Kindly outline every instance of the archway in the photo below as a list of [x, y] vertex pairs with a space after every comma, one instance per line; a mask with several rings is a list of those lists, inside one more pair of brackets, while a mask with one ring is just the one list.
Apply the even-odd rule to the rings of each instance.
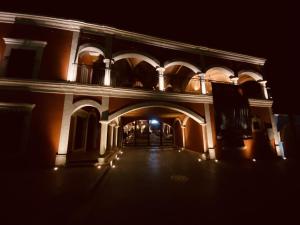
[[158, 77], [157, 75], [156, 68], [159, 67], [159, 62], [154, 58], [145, 54], [146, 53], [125, 52], [127, 53], [121, 53], [117, 54], [113, 57], [114, 63], [112, 66], [112, 80], [113, 86], [122, 87], [138, 88], [149, 89], [153, 89], [158, 81]]
[[85, 106], [75, 110], [74, 111], [71, 116], [68, 146], [68, 159], [67, 157], [68, 162], [76, 161], [89, 160], [93, 160], [92, 159], [96, 160], [99, 152], [100, 136], [100, 126], [99, 122], [100, 118], [100, 114], [98, 110], [94, 107], [89, 106]]

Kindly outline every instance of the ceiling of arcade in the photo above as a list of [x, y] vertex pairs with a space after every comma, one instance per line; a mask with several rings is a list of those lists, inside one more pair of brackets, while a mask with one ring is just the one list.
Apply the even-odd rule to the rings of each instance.
[[126, 114], [121, 117], [122, 124], [126, 124], [135, 120], [146, 120], [155, 119], [169, 124], [173, 124], [174, 120], [178, 117], [182, 122], [186, 115], [184, 114], [173, 110], [157, 107], [153, 107], [155, 108], [148, 108], [140, 109], [130, 112]]

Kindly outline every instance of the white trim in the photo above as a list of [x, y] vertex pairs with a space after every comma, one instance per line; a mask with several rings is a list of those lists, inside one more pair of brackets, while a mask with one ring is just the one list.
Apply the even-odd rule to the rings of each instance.
[[102, 111], [102, 106], [97, 102], [93, 100], [87, 99], [82, 99], [84, 100], [75, 101], [77, 102], [73, 103], [73, 109], [71, 114], [72, 114], [78, 110], [84, 107], [89, 106], [93, 107], [97, 109], [100, 115], [101, 116], [103, 109]]
[[122, 53], [115, 55], [113, 58], [114, 62], [116, 62], [122, 59], [133, 58], [137, 58], [142, 60], [146, 62], [152, 66], [152, 67], [156, 68], [160, 67], [160, 65], [159, 61], [152, 57], [150, 57], [140, 53]]
[[205, 121], [201, 116], [194, 112], [189, 109], [182, 106], [167, 102], [155, 102], [151, 101], [149, 102], [145, 102], [132, 105], [125, 107], [114, 113], [110, 115], [109, 114], [108, 120], [109, 122], [123, 115], [132, 111], [139, 110], [137, 109], [150, 108], [157, 107], [161, 108], [165, 108], [180, 112], [186, 115], [194, 120], [200, 124], [205, 123]]
[[164, 68], [167, 69], [167, 68], [172, 66], [181, 65], [186, 67], [192, 70], [195, 74], [200, 73], [201, 73], [201, 69], [194, 65], [188, 62], [182, 61], [173, 61], [171, 62], [167, 62], [164, 64]]
[[2, 102], [0, 102], [0, 103], [0, 108], [18, 108], [22, 109], [33, 110], [33, 109], [36, 105], [35, 104], [19, 103]]
[[212, 67], [208, 69], [205, 73], [205, 79], [211, 79], [209, 75], [209, 73], [212, 73], [213, 71], [217, 71], [225, 75], [228, 79], [228, 81], [232, 80], [229, 78], [232, 76], [234, 76], [234, 72], [230, 69], [226, 67], [219, 66], [217, 67]]
[[43, 41], [31, 40], [23, 39], [7, 38], [3, 38], [5, 44], [8, 45], [16, 45], [20, 46], [19, 45], [28, 47], [32, 48], [36, 47], [40, 47], [44, 48], [47, 44], [47, 42]]
[[118, 29], [111, 27], [96, 24], [88, 23], [83, 22], [75, 20], [70, 20], [57, 18], [33, 15], [16, 13], [0, 12], [0, 22], [5, 23], [13, 23], [17, 21], [17, 20], [26, 22], [41, 26], [46, 27], [71, 31], [76, 31], [85, 30], [97, 34], [110, 34], [115, 36], [121, 38], [155, 46], [194, 53], [199, 54], [225, 59], [254, 64], [259, 65], [264, 65], [266, 60], [265, 58], [261, 58], [232, 52], [215, 49], [197, 45], [193, 45], [181, 42], [174, 41], [141, 34]]
[[68, 69], [67, 78], [67, 80], [74, 81], [76, 80], [76, 75], [77, 71], [75, 66], [74, 63], [74, 62], [76, 58], [76, 53], [79, 37], [79, 32], [75, 32], [75, 30], [72, 35], [72, 40], [70, 53]]
[[[34, 92], [45, 93], [70, 94], [88, 96], [116, 97], [123, 98], [130, 98], [148, 100], [168, 101], [177, 102], [204, 103], [208, 103], [213, 104], [213, 99], [211, 95], [198, 95], [178, 93], [164, 92], [160, 92], [134, 89], [118, 88], [106, 87], [102, 86], [84, 85], [62, 82], [48, 82], [44, 81], [24, 80], [0, 79], [0, 86], [2, 89], [31, 91]], [[249, 99], [250, 106], [261, 107], [271, 107], [273, 103], [273, 100], [263, 99]]]
[[34, 50], [36, 53], [34, 61], [34, 65], [32, 75], [33, 78], [37, 78], [39, 71], [42, 59], [43, 51], [48, 42], [42, 41], [31, 40], [25, 39], [4, 38], [2, 39], [4, 40], [6, 47], [5, 45], [5, 50], [3, 55], [3, 59], [0, 65], [0, 77], [5, 75], [7, 65], [12, 49], [17, 49]]
[[241, 83], [239, 82], [242, 77], [246, 76], [250, 77], [255, 81], [263, 80], [263, 76], [259, 73], [251, 71], [244, 70], [240, 71], [238, 73], [238, 83]]

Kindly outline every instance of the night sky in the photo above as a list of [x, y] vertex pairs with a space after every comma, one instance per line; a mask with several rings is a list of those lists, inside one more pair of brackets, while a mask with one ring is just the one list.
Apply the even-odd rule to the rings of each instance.
[[299, 44], [295, 44], [298, 37], [296, 14], [293, 10], [297, 8], [286, 1], [279, 3], [267, 0], [265, 4], [260, 1], [240, 1], [235, 3], [228, 1], [217, 2], [211, 1], [196, 1], [192, 3], [188, 1], [173, 1], [165, 2], [161, 1], [112, 1], [108, 3], [104, 1], [90, 1], [79, 3], [75, 0], [72, 8], [68, 8], [68, 4], [61, 6], [57, 0], [53, 0], [48, 3], [38, 3], [32, 4], [28, 1], [19, 2], [11, 0], [9, 2], [0, 4], [0, 10], [58, 17], [70, 19], [76, 19], [111, 26], [118, 28], [189, 43], [267, 58], [264, 76], [272, 90], [274, 102], [273, 108], [276, 113], [300, 113], [296, 103], [300, 101], [296, 97], [300, 98], [299, 71], [297, 67], [300, 63], [296, 61]]

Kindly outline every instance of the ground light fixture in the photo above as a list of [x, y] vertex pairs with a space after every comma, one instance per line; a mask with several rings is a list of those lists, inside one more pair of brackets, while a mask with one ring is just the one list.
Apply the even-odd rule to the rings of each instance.
[[215, 159], [214, 162], [217, 163], [220, 161], [217, 159]]
[[251, 160], [254, 162], [256, 162], [256, 159], [254, 158]]
[[97, 169], [101, 169], [101, 165], [99, 165], [98, 164]]
[[57, 171], [59, 168], [57, 166], [52, 169], [55, 171]]
[[111, 168], [115, 168], [117, 166], [114, 165], [112, 160], [111, 159], [110, 164]]
[[282, 157], [283, 160], [287, 160], [287, 158], [286, 157]]
[[198, 162], [201, 162], [203, 160], [200, 158], [198, 158]]

